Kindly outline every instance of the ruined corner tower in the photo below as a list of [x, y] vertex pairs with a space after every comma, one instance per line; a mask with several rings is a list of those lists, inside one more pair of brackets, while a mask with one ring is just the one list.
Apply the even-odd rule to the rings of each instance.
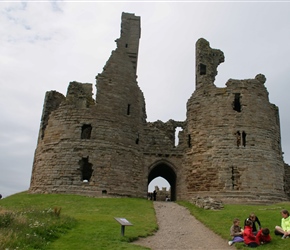
[[206, 39], [199, 39], [196, 44], [196, 89], [187, 104], [187, 126], [186, 131], [190, 145], [187, 151], [185, 164], [187, 188], [188, 194], [208, 194], [217, 196], [223, 199], [243, 199], [256, 200], [263, 199], [268, 200], [285, 198], [284, 187], [284, 165], [281, 148], [280, 127], [278, 107], [269, 102], [268, 92], [264, 84], [266, 80], [265, 76], [261, 74], [252, 79], [241, 80], [229, 79], [225, 88], [219, 88], [214, 85], [214, 81], [217, 74], [217, 66], [224, 61], [224, 54], [220, 50], [212, 49]]
[[[211, 48], [209, 42], [202, 38], [196, 42], [196, 89], [187, 102], [186, 121], [175, 121], [171, 119], [166, 122], [159, 121], [153, 122], [146, 122], [145, 100], [136, 80], [136, 75], [140, 34], [140, 17], [123, 12], [120, 38], [116, 40], [117, 46], [106, 63], [102, 72], [96, 76], [97, 93], [94, 100], [92, 96], [92, 84], [75, 82], [69, 84], [66, 96], [55, 91], [46, 92], [37, 145], [35, 152], [30, 188], [30, 193], [70, 193], [93, 196], [115, 196], [146, 197], [149, 183], [156, 177], [163, 177], [170, 183], [171, 200], [182, 199], [190, 200], [197, 196], [209, 196], [218, 198], [226, 202], [265, 201], [275, 201], [286, 200], [290, 190], [286, 176], [290, 176], [290, 171], [286, 171], [282, 155], [278, 107], [270, 103], [265, 85], [266, 77], [260, 73], [252, 79], [239, 80], [229, 79], [224, 88], [217, 88], [214, 83], [218, 65], [224, 61], [223, 51]], [[177, 128], [181, 129], [178, 135], [179, 143], [175, 145], [175, 133]]]
[[96, 196], [105, 195], [111, 195], [143, 197], [147, 190], [147, 183], [144, 176], [142, 151], [138, 141], [146, 120], [145, 104], [143, 94], [136, 81], [136, 72], [140, 31], [140, 18], [132, 14], [122, 13], [121, 37], [116, 40], [117, 48], [112, 53], [104, 68], [102, 73], [97, 76], [97, 92], [95, 101], [92, 97], [92, 84], [84, 84], [77, 82], [70, 82], [66, 96], [54, 91], [47, 92], [45, 97], [38, 141], [34, 159], [30, 190], [33, 193], [73, 193]]

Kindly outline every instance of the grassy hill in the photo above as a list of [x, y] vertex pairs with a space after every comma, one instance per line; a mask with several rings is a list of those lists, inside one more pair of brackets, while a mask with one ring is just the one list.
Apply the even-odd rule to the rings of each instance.
[[[144, 199], [124, 198], [94, 198], [75, 195], [43, 194], [42, 195], [28, 194], [25, 192], [10, 196], [4, 199], [0, 200], [0, 249], [39, 249], [72, 250], [76, 249], [80, 250], [103, 249], [147, 249], [142, 247], [130, 244], [128, 243], [140, 236], [146, 236], [153, 233], [157, 227], [153, 203]], [[126, 227], [124, 238], [121, 234], [121, 225], [114, 219], [116, 217], [127, 218], [134, 226]], [[61, 207], [60, 214], [57, 214]], [[9, 244], [8, 239], [12, 239]]]
[[[29, 194], [22, 192], [0, 200], [0, 249], [9, 249], [30, 250], [34, 249], [57, 250], [87, 250], [96, 249], [100, 250], [121, 249], [148, 249], [129, 243], [139, 237], [145, 237], [154, 233], [158, 228], [152, 201], [132, 198], [94, 198], [75, 195], [47, 194]], [[256, 213], [262, 223], [262, 227], [269, 227], [273, 241], [269, 244], [258, 247], [265, 249], [290, 249], [290, 239], [282, 240], [280, 236], [273, 235], [275, 225], [279, 225], [281, 220], [280, 210], [284, 208], [290, 210], [290, 203], [282, 203], [265, 206], [266, 205], [225, 205], [225, 209], [218, 211], [213, 211], [200, 209], [187, 202], [180, 201], [179, 204], [188, 208], [195, 217], [224, 238], [229, 240], [229, 229], [234, 218], [239, 217], [242, 225], [245, 218], [252, 212]], [[125, 228], [125, 236], [121, 236], [121, 226], [114, 218], [116, 217], [125, 218], [134, 225]], [[241, 244], [237, 244], [232, 248], [247, 249]]]

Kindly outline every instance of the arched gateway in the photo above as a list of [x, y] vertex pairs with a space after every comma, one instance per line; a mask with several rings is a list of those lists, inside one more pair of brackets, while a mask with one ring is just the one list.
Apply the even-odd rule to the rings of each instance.
[[174, 165], [169, 162], [164, 160], [160, 160], [151, 165], [148, 170], [148, 184], [154, 179], [157, 177], [162, 177], [168, 181], [170, 185], [171, 189], [171, 193], [170, 196], [172, 201], [175, 201], [176, 199], [176, 178], [177, 180], [176, 171]]

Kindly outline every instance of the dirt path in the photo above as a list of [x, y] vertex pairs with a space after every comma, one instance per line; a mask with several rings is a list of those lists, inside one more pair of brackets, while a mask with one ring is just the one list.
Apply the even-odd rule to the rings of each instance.
[[132, 243], [144, 246], [149, 247], [153, 250], [194, 250], [198, 249], [207, 250], [218, 250], [235, 249], [235, 246], [229, 246], [227, 240], [223, 239], [210, 230], [192, 216], [187, 209], [173, 202], [160, 202], [156, 201], [154, 203], [159, 229], [154, 235], [146, 238], [142, 238]]

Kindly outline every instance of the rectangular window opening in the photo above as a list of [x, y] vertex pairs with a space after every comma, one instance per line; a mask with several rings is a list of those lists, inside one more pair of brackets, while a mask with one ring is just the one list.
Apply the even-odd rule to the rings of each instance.
[[84, 157], [77, 163], [79, 163], [81, 172], [81, 180], [84, 182], [89, 182], [92, 176], [93, 171], [92, 166], [94, 165], [89, 162], [89, 157]]
[[235, 95], [233, 105], [233, 109], [238, 112], [241, 112], [241, 105], [240, 100], [241, 94], [239, 93], [235, 93]]
[[84, 124], [82, 127], [81, 135], [81, 139], [90, 139], [91, 135], [92, 127], [90, 124]]
[[180, 141], [180, 137], [179, 136], [181, 131], [182, 131], [184, 130], [180, 127], [176, 127], [175, 130], [175, 136], [174, 145], [175, 147], [179, 145]]
[[200, 75], [206, 75], [206, 65], [202, 64], [199, 64], [199, 71]]

